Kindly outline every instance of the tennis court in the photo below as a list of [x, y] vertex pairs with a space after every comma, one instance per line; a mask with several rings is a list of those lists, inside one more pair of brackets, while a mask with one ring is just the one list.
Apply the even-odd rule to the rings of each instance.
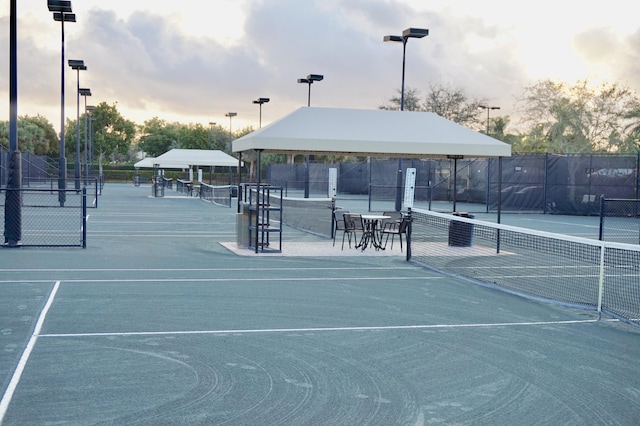
[[[340, 250], [339, 243], [286, 228], [283, 237], [283, 255], [238, 255], [220, 243], [235, 241], [236, 209], [214, 206], [197, 198], [179, 197], [150, 198], [150, 186], [106, 185], [99, 209], [89, 212], [87, 249], [7, 249], [0, 251], [0, 366], [1, 388], [0, 421], [3, 425], [44, 424], [243, 424], [381, 424], [495, 424], [634, 425], [640, 420], [640, 328], [595, 313], [536, 302], [443, 275], [407, 261], [395, 245], [393, 252]], [[295, 256], [286, 247], [295, 247]]]

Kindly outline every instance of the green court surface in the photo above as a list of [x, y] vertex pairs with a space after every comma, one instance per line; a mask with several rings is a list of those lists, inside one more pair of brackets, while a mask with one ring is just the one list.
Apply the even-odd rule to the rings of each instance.
[[282, 255], [232, 251], [220, 243], [236, 242], [236, 210], [185, 197], [152, 198], [149, 186], [108, 184], [97, 208], [90, 211], [87, 249], [55, 249], [20, 248], [0, 250], [0, 421], [1, 425], [90, 424], [119, 425], [243, 425], [266, 424], [309, 425], [413, 425], [442, 424], [497, 425], [559, 424], [566, 425], [636, 425], [640, 420], [640, 328], [593, 313], [536, 302], [440, 274], [406, 261], [398, 246], [384, 252], [341, 249], [339, 236], [334, 249], [331, 240], [285, 228]]

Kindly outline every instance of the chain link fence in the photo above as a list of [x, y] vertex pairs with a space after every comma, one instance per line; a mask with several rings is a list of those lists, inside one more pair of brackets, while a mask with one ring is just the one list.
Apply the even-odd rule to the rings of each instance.
[[87, 201], [86, 188], [80, 191], [73, 189], [37, 189], [31, 188], [11, 189], [1, 188], [0, 193], [0, 222], [3, 226], [4, 246], [39, 247], [86, 247], [86, 217]]
[[600, 202], [600, 223], [599, 240], [606, 241], [634, 244], [640, 244], [640, 199], [609, 199], [602, 196]]

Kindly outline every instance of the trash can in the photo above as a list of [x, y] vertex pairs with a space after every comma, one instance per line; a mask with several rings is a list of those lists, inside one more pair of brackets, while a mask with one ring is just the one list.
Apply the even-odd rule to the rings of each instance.
[[156, 197], [164, 197], [164, 184], [162, 176], [156, 176], [155, 178], [154, 176], [154, 181], [152, 186], [153, 196]]
[[240, 207], [240, 211], [236, 217], [236, 243], [238, 248], [248, 248], [250, 243], [249, 216], [249, 209], [250, 205], [247, 203], [241, 202]]
[[[449, 225], [449, 232], [448, 245], [456, 247], [468, 247], [472, 245], [473, 228], [473, 224], [452, 219]], [[453, 215], [459, 217], [474, 219], [475, 216], [465, 212], [454, 212]]]

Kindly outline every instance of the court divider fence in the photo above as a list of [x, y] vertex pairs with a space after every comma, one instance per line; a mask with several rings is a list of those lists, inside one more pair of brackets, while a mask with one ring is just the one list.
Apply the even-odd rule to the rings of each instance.
[[600, 203], [600, 215], [599, 240], [620, 242], [632, 244], [640, 244], [640, 199], [612, 199], [601, 196]]
[[[42, 188], [0, 189], [0, 222], [3, 226], [4, 246], [8, 244], [8, 234], [17, 239], [16, 247], [79, 247], [86, 248], [87, 188], [83, 187], [80, 191], [73, 189], [46, 189]], [[19, 193], [20, 204], [6, 203], [7, 198], [15, 195]], [[64, 192], [64, 202], [61, 206], [59, 195], [60, 191]]]

